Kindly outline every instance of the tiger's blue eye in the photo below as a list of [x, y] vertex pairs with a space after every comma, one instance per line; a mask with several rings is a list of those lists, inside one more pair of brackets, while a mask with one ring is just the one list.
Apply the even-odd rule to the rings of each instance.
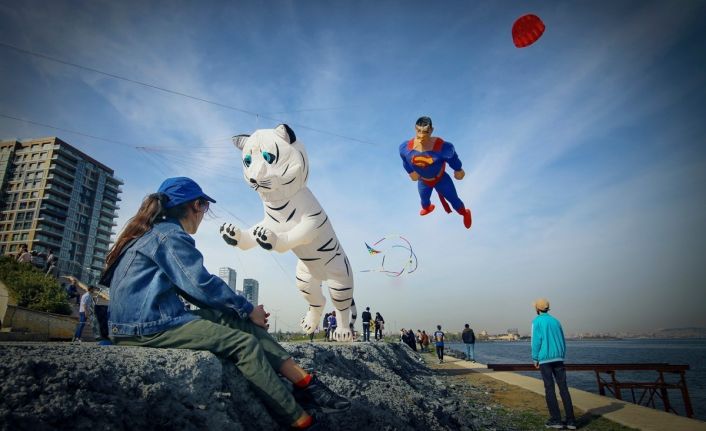
[[263, 150], [262, 155], [264, 159], [268, 164], [272, 164], [275, 160], [275, 156], [268, 152], [264, 151]]
[[252, 157], [251, 159], [251, 154], [250, 156], [249, 154], [245, 156], [243, 160], [243, 165], [244, 163], [245, 167], [249, 167], [251, 163]]

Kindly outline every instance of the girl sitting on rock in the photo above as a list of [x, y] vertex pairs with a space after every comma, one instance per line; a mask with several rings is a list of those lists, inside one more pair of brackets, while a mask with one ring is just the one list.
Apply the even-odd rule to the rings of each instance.
[[[225, 282], [205, 269], [202, 256], [192, 238], [214, 199], [205, 194], [197, 183], [185, 176], [165, 180], [156, 192], [146, 197], [136, 215], [130, 219], [108, 254], [102, 283], [111, 287], [110, 316], [109, 324], [112, 341], [118, 345], [125, 345], [203, 350], [231, 359], [278, 419], [296, 429], [310, 428], [314, 421], [304, 408], [314, 408], [331, 411], [341, 411], [349, 408], [350, 402], [334, 393], [315, 376], [305, 372], [267, 332], [267, 314], [262, 305], [255, 306], [231, 290]], [[294, 393], [289, 392], [278, 376], [278, 372], [294, 384]], [[200, 310], [186, 311], [179, 296], [198, 306]]]

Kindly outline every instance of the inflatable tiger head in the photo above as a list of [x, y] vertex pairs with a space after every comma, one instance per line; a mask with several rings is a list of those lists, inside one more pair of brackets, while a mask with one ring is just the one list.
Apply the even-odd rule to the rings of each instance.
[[305, 187], [308, 179], [309, 171], [308, 159], [304, 147], [296, 138], [294, 131], [287, 124], [281, 124], [273, 129], [263, 129], [255, 131], [252, 135], [238, 135], [233, 138], [233, 144], [242, 151], [243, 172], [245, 180], [260, 196], [264, 202], [275, 202], [289, 198]]

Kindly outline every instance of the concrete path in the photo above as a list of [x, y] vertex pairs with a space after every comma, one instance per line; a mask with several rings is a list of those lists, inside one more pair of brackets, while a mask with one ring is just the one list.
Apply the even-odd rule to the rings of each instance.
[[[604, 417], [612, 421], [625, 426], [647, 431], [658, 431], [673, 430], [686, 431], [699, 430], [706, 431], [706, 422], [688, 418], [681, 416], [619, 400], [611, 397], [603, 396], [576, 389], [570, 388], [573, 405], [586, 412]], [[520, 387], [544, 396], [544, 386], [542, 380], [510, 372], [498, 372], [488, 369], [485, 364], [474, 363], [447, 356], [444, 359], [445, 364], [451, 364], [469, 369], [512, 385]]]

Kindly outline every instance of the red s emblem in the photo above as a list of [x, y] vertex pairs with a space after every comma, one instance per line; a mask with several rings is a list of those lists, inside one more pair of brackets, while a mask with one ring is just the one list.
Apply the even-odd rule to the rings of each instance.
[[418, 167], [425, 168], [433, 164], [434, 161], [432, 157], [428, 156], [418, 155], [414, 155], [411, 160], [413, 165]]

